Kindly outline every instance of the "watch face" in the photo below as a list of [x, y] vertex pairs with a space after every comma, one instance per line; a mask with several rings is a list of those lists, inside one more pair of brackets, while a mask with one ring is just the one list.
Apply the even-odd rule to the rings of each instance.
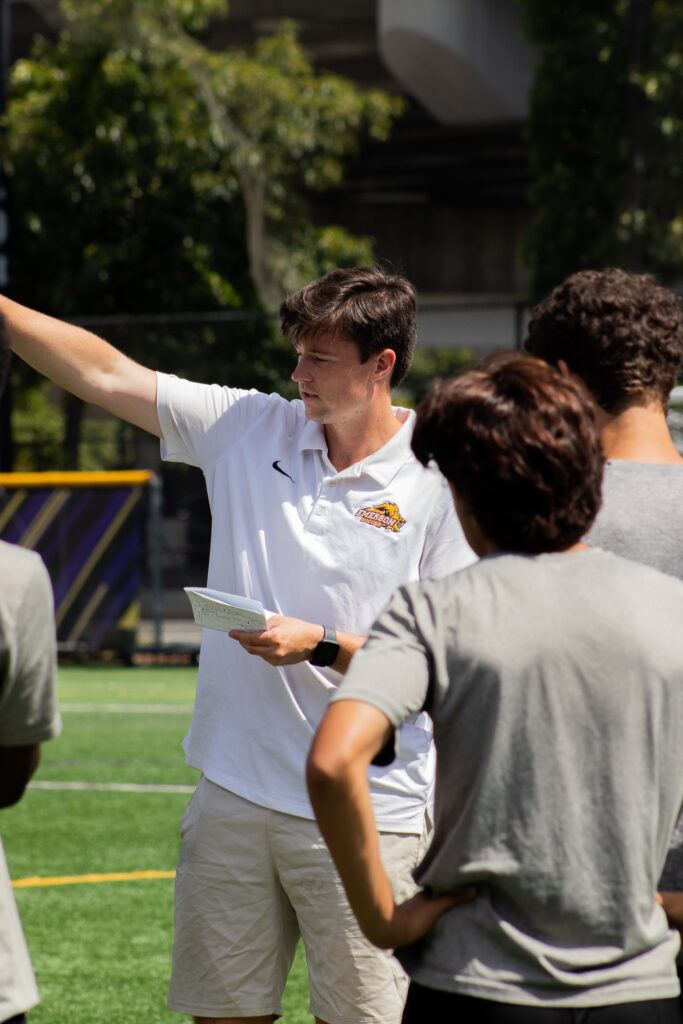
[[311, 659], [311, 663], [316, 666], [322, 667], [329, 666], [336, 659], [336, 650], [332, 644], [323, 641], [318, 644], [315, 650], [313, 657]]
[[318, 667], [328, 667], [334, 663], [341, 647], [336, 639], [336, 633], [326, 626], [324, 638], [318, 644], [309, 662]]

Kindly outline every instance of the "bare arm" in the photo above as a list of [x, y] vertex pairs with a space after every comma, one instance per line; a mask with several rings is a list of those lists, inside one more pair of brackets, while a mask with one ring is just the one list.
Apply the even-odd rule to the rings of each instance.
[[[232, 630], [229, 635], [238, 641], [247, 653], [261, 657], [271, 665], [281, 665], [292, 664], [310, 659], [317, 644], [323, 639], [324, 626], [295, 618], [283, 616], [273, 616], [268, 619], [268, 629], [260, 633]], [[345, 673], [349, 667], [353, 654], [365, 644], [368, 638], [336, 630], [340, 650], [332, 667], [336, 672]]]
[[93, 333], [24, 307], [3, 296], [0, 300], [0, 312], [4, 316], [13, 351], [36, 370], [85, 401], [95, 404], [157, 436], [162, 436], [156, 408], [156, 375], [154, 371], [135, 362]]
[[678, 891], [665, 891], [657, 894], [658, 900], [665, 910], [670, 927], [680, 930], [683, 938], [683, 892]]
[[343, 883], [349, 902], [363, 932], [370, 941], [381, 948], [394, 948], [415, 941], [426, 933], [445, 911], [474, 896], [473, 889], [432, 897], [421, 891], [397, 907], [382, 861], [367, 777], [367, 769], [372, 759], [386, 743], [392, 732], [391, 724], [383, 713], [369, 704], [349, 699], [331, 703], [314, 738], [307, 764], [307, 782], [311, 801], [320, 828]]

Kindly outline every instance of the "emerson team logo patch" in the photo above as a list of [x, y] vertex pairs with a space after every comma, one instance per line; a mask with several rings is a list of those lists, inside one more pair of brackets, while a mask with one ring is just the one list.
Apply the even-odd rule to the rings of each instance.
[[405, 519], [401, 516], [397, 505], [392, 502], [385, 502], [376, 506], [359, 509], [355, 514], [355, 518], [358, 518], [362, 522], [380, 528], [386, 529], [393, 532], [399, 532], [401, 528], [405, 523]]

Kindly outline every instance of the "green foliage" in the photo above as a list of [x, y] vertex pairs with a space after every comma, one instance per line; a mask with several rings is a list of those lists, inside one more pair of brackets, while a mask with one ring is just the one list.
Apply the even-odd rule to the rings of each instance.
[[417, 348], [411, 367], [401, 387], [401, 404], [416, 407], [427, 392], [435, 379], [445, 379], [462, 373], [472, 368], [476, 362], [474, 352], [465, 348]]
[[[108, 36], [109, 22], [119, 9], [145, 10], [146, 4], [94, 2], [68, 10], [68, 28], [55, 43], [37, 41], [31, 59], [15, 64], [12, 75], [12, 99], [8, 108], [7, 169], [11, 182], [14, 251], [13, 284], [16, 296], [64, 315], [216, 308], [254, 300], [246, 272], [243, 227], [238, 204], [218, 240], [214, 201], [194, 185], [194, 176], [203, 172], [212, 155], [207, 133], [207, 115], [191, 75], [169, 45], [164, 47], [157, 31], [144, 54], [134, 42], [142, 30], [135, 20], [122, 24], [118, 47]], [[96, 7], [103, 15], [100, 30], [89, 22]], [[150, 14], [160, 4], [149, 1]], [[37, 278], [36, 267], [45, 268]]]
[[[40, 381], [35, 387], [18, 390], [14, 399], [12, 411], [12, 435], [19, 452], [13, 468], [15, 472], [26, 472], [50, 468], [61, 468], [61, 442], [63, 431], [62, 416], [48, 392], [49, 384], [45, 381]], [[36, 445], [36, 425], [40, 428], [40, 442]]]
[[[372, 261], [372, 240], [353, 236], [340, 227], [313, 225], [305, 194], [340, 183], [346, 159], [365, 135], [385, 139], [403, 102], [377, 90], [364, 91], [339, 76], [315, 73], [291, 21], [250, 48], [211, 52], [200, 39], [210, 17], [226, 13], [226, 0], [61, 0], [66, 26], [55, 43], [38, 39], [29, 58], [13, 66], [2, 157], [10, 183], [13, 297], [58, 316], [199, 312], [264, 308], [274, 312], [284, 295], [335, 266]], [[288, 354], [268, 324], [252, 322], [230, 335], [228, 347], [214, 324], [177, 332], [169, 325], [111, 340], [141, 362], [198, 379], [217, 379], [269, 389], [284, 386], [289, 374]]]
[[[524, 0], [525, 34], [540, 48], [540, 60], [532, 93], [528, 133], [533, 186], [530, 195], [534, 218], [526, 253], [534, 272], [532, 288], [534, 299], [544, 294], [567, 275], [581, 268], [617, 265], [654, 272], [666, 280], [680, 277], [683, 266], [683, 63], [678, 42], [683, 34], [683, 8], [674, 0], [640, 4], [644, 15], [638, 57], [633, 20], [637, 6], [625, 0], [597, 0], [589, 5], [581, 0], [570, 0], [560, 5], [537, 0]], [[634, 186], [636, 167], [641, 166], [641, 190]]]
[[136, 0], [61, 0], [61, 10], [75, 38], [98, 36], [115, 40], [125, 38], [135, 41], [143, 37], [162, 43], [166, 40], [170, 27], [173, 32], [184, 31], [199, 33], [205, 29], [210, 17], [225, 15], [228, 10], [227, 0], [145, 0], [144, 4]]
[[[7, 119], [6, 168], [12, 182], [15, 230], [14, 281], [18, 296], [65, 315], [75, 314], [252, 307], [258, 298], [273, 310], [289, 288], [303, 284], [334, 259], [357, 263], [372, 255], [368, 239], [356, 239], [337, 227], [313, 228], [304, 191], [328, 188], [342, 180], [344, 159], [356, 150], [361, 135], [386, 138], [403, 102], [377, 90], [363, 91], [338, 75], [315, 74], [290, 21], [251, 48], [212, 52], [188, 31], [204, 29], [208, 16], [226, 10], [221, 0], [192, 3], [179, 0], [62, 0], [67, 26], [55, 44], [39, 39], [30, 58], [15, 64]], [[37, 280], [35, 266], [46, 268]]]
[[216, 183], [219, 188], [232, 179], [238, 183], [244, 202], [251, 274], [265, 307], [274, 309], [286, 292], [296, 289], [329, 268], [331, 255], [339, 266], [364, 262], [372, 254], [369, 239], [356, 239], [339, 227], [326, 229], [328, 236], [313, 229], [302, 194], [307, 190], [323, 190], [340, 182], [343, 176], [343, 160], [356, 151], [364, 133], [379, 141], [388, 138], [393, 121], [404, 109], [404, 101], [378, 90], [361, 91], [347, 79], [331, 74], [316, 75], [298, 39], [294, 23], [286, 20], [275, 35], [259, 39], [251, 51], [237, 50], [211, 56], [208, 78], [200, 77], [212, 118], [213, 139], [223, 156]]
[[659, 0], [651, 5], [651, 23], [648, 54], [637, 83], [645, 97], [645, 118], [646, 176], [644, 214], [641, 228], [645, 251], [652, 254], [653, 269], [671, 280], [683, 277], [683, 55], [680, 42], [683, 37], [683, 9], [677, 0]]
[[[14, 472], [62, 470], [67, 468], [63, 444], [64, 418], [62, 411], [51, 394], [52, 386], [42, 378], [35, 385], [16, 389], [12, 409], [12, 433], [16, 451], [13, 467]], [[85, 419], [80, 428], [78, 466], [82, 471], [115, 469], [131, 465], [134, 460], [134, 427], [108, 416], [100, 418]]]

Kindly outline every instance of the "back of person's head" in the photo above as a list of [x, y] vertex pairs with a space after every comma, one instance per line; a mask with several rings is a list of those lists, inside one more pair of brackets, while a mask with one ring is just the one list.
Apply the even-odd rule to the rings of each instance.
[[657, 283], [650, 275], [629, 273], [614, 268], [603, 271], [585, 270], [572, 275], [533, 309], [524, 346], [525, 351], [555, 365], [562, 359], [570, 370], [580, 375], [600, 406], [610, 414], [618, 413], [631, 404], [657, 404], [665, 411], [683, 358], [683, 310], [678, 296]]
[[391, 386], [395, 387], [402, 381], [411, 363], [416, 340], [416, 311], [417, 305], [415, 289], [406, 279], [372, 267], [356, 267], [334, 270], [285, 299], [280, 308], [281, 327], [284, 337], [295, 344], [300, 337], [326, 333], [357, 344], [362, 362], [387, 348], [395, 351], [396, 359], [391, 378]]
[[436, 383], [418, 409], [412, 444], [415, 455], [425, 465], [433, 459], [485, 536], [501, 550], [534, 553], [564, 550], [579, 541], [591, 526], [600, 506], [604, 459], [600, 443], [595, 404], [579, 378], [566, 376], [542, 361], [507, 351], [487, 358], [477, 368], [461, 376]]
[[2, 395], [8, 374], [11, 358], [11, 352], [9, 336], [6, 327], [4, 316], [0, 313], [0, 396]]

